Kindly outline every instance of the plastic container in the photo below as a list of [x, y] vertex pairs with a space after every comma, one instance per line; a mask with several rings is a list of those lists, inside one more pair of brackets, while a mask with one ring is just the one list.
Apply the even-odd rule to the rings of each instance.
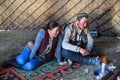
[[96, 61], [93, 67], [94, 69], [94, 75], [97, 76], [100, 74], [100, 61], [98, 56], [96, 59]]
[[107, 64], [103, 62], [101, 66], [101, 72], [104, 76], [105, 73], [106, 65]]

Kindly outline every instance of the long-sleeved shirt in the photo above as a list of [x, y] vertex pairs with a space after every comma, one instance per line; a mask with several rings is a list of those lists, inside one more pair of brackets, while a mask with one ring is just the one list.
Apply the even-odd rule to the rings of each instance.
[[[72, 26], [68, 25], [70, 26], [68, 26], [65, 28], [65, 32], [62, 44], [62, 47], [67, 50], [69, 50], [75, 52], [79, 52], [79, 51], [81, 47], [77, 45], [75, 45], [71, 43], [70, 44], [70, 39], [72, 38], [70, 38], [72, 34], [72, 28], [73, 30]], [[91, 33], [87, 33], [87, 39], [88, 41], [86, 45], [86, 49], [87, 49], [91, 50], [93, 46], [93, 39], [91, 35], [89, 34]], [[76, 23], [74, 23], [76, 26], [73, 27], [77, 27], [77, 31], [78, 33], [76, 37], [78, 37], [76, 39], [77, 41], [81, 41], [81, 34], [82, 30], [80, 28], [79, 29]]]
[[[34, 58], [39, 48], [42, 41], [45, 36], [45, 30], [44, 29], [40, 29], [40, 30], [37, 35], [34, 43], [34, 46], [31, 52], [30, 56], [30, 60], [33, 59], [33, 56]], [[62, 40], [60, 36], [58, 42], [56, 49], [56, 54], [58, 63], [59, 62], [61, 61], [61, 46], [60, 46], [62, 43], [61, 39]], [[38, 46], [38, 44], [39, 44], [39, 45]]]

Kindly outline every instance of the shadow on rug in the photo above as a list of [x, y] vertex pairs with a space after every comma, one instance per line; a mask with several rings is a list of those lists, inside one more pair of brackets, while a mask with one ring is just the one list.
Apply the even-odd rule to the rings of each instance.
[[0, 80], [54, 80], [62, 78], [65, 76], [66, 76], [70, 74], [78, 69], [79, 69], [80, 64], [76, 63], [74, 63], [74, 64], [70, 66], [68, 65], [62, 66], [58, 65], [56, 60], [53, 60], [49, 62], [45, 64], [44, 64], [36, 69], [32, 71], [28, 71], [21, 69], [13, 67], [5, 69], [6, 68], [0, 68]]

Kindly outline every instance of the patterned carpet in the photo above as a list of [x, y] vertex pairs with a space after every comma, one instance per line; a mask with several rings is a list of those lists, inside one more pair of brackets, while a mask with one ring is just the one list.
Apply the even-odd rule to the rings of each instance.
[[21, 69], [13, 67], [5, 69], [6, 68], [0, 68], [0, 80], [54, 80], [62, 78], [65, 76], [69, 75], [70, 74], [78, 69], [79, 69], [80, 65], [81, 64], [75, 63], [74, 64], [70, 66], [68, 65], [62, 66], [58, 65], [56, 60], [53, 60], [49, 62], [45, 64], [44, 64], [36, 69], [32, 71], [28, 71]]

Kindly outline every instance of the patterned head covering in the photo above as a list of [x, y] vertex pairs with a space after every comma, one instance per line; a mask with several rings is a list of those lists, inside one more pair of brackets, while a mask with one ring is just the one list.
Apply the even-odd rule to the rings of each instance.
[[83, 17], [84, 17], [88, 18], [88, 14], [86, 13], [80, 13], [78, 14], [77, 15], [77, 19], [79, 20]]

